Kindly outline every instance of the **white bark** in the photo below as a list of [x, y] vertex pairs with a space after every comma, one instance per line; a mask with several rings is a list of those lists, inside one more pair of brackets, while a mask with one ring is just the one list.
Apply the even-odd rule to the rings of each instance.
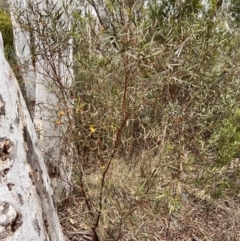
[[[70, 28], [70, 21], [65, 13], [58, 19], [65, 24], [58, 28], [54, 34], [46, 42], [46, 39], [36, 35], [36, 44], [38, 47], [37, 51], [43, 55], [39, 55], [36, 64], [36, 106], [34, 120], [35, 125], [38, 129], [41, 148], [45, 154], [45, 158], [49, 174], [52, 179], [52, 183], [55, 191], [57, 201], [65, 196], [67, 196], [70, 190], [71, 181], [72, 161], [73, 156], [72, 153], [71, 144], [69, 141], [67, 130], [70, 124], [71, 108], [69, 100], [70, 99], [69, 88], [72, 84], [73, 79], [72, 62], [72, 49], [70, 45], [70, 41], [67, 37], [64, 43], [62, 40]], [[63, 10], [62, 1], [54, 0], [47, 4], [47, 3], [43, 1], [37, 6], [43, 17], [46, 13], [44, 9], [52, 8], [54, 6], [54, 13], [56, 13]], [[52, 28], [55, 20], [49, 19], [39, 29], [47, 31]], [[63, 117], [68, 113], [68, 119]], [[65, 113], [62, 115], [58, 114], [60, 113]]]
[[[22, 76], [25, 87], [26, 96], [31, 103], [32, 109], [31, 107], [30, 112], [33, 119], [34, 113], [35, 91], [36, 91], [35, 82], [36, 79], [35, 72], [33, 64], [33, 59], [32, 55], [31, 50], [34, 46], [31, 45], [35, 44], [31, 41], [31, 38], [30, 33], [25, 30], [22, 29], [20, 25], [16, 19], [16, 15], [14, 13], [14, 9], [10, 8], [11, 12], [11, 17], [14, 35], [14, 42], [16, 55], [18, 59], [18, 62]], [[24, 1], [19, 1], [19, 2], [15, 4], [18, 9], [24, 9], [27, 7], [27, 3]], [[10, 6], [14, 4], [11, 2]]]
[[4, 57], [2, 38], [0, 33], [0, 80], [1, 84], [0, 93], [0, 240], [7, 241], [41, 241], [45, 240], [60, 241], [64, 240], [54, 204], [52, 198], [53, 194], [44, 161], [41, 154], [37, 148], [37, 138], [32, 121], [23, 98], [16, 79], [13, 73]]
[[[34, 31], [30, 32], [22, 31], [17, 21], [13, 21], [15, 31], [14, 34], [15, 44], [18, 50], [17, 54], [23, 63], [31, 61], [25, 69], [28, 85], [26, 87], [27, 97], [35, 101], [34, 115], [34, 124], [38, 134], [39, 140], [39, 147], [43, 154], [56, 196], [56, 200], [60, 199], [62, 195], [67, 195], [70, 190], [71, 175], [72, 157], [72, 147], [66, 132], [70, 124], [71, 109], [70, 96], [70, 89], [73, 81], [71, 40], [66, 36], [71, 24], [70, 17], [65, 11], [58, 20], [62, 24], [57, 25], [53, 15], [63, 11], [63, 1], [58, 0], [46, 1], [31, 1], [31, 10], [24, 0], [16, 0], [14, 4], [12, 0], [12, 10], [16, 6], [20, 6], [21, 9], [26, 11], [22, 18], [25, 22], [24, 16], [31, 20], [30, 24]], [[34, 47], [35, 56], [32, 56], [30, 49]], [[46, 11], [52, 9], [50, 17]], [[18, 19], [14, 13], [12, 20]], [[70, 5], [67, 13], [71, 11]], [[31, 37], [32, 41], [34, 46], [31, 46]], [[50, 32], [55, 28], [55, 32]], [[59, 113], [65, 113], [60, 116]], [[68, 112], [68, 118], [65, 117]], [[65, 0], [65, 4], [69, 2]], [[31, 62], [34, 58], [34, 63]]]

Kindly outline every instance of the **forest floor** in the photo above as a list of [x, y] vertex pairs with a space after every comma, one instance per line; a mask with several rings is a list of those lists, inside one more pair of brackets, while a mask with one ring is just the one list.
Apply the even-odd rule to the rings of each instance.
[[[150, 240], [163, 241], [240, 241], [240, 200], [236, 200], [228, 198], [222, 198], [211, 203], [205, 201], [186, 193], [187, 197], [179, 210], [167, 218], [162, 216], [161, 214], [156, 214], [154, 225], [151, 225], [147, 228], [148, 238], [135, 239], [130, 235], [127, 234], [118, 240], [131, 241], [139, 240], [146, 241]], [[60, 221], [67, 241], [91, 241], [92, 237], [91, 226], [90, 228], [84, 219], [85, 202], [81, 196], [73, 195], [59, 206], [59, 211]], [[99, 241], [113, 240], [115, 239], [104, 238], [99, 236]], [[149, 221], [153, 219], [151, 215], [149, 217]], [[146, 219], [148, 219], [147, 212], [146, 213]]]
[[[240, 182], [238, 175], [233, 180], [231, 175], [233, 170], [237, 171], [240, 164], [239, 159], [233, 160], [232, 163], [223, 169], [221, 178], [229, 178], [234, 181], [236, 187], [233, 191], [228, 185], [225, 190], [221, 194], [215, 197], [209, 193], [215, 190], [216, 183], [210, 184], [205, 182], [200, 185], [195, 184], [198, 177], [195, 171], [191, 173], [183, 167], [181, 175], [172, 176], [171, 172], [171, 168], [164, 168], [164, 164], [160, 167], [158, 172], [153, 171], [155, 166], [154, 162], [162, 159], [150, 157], [146, 155], [141, 158], [139, 157], [128, 162], [124, 159], [114, 159], [109, 168], [105, 182], [103, 194], [104, 198], [101, 208], [101, 217], [97, 226], [97, 235], [99, 239], [92, 239], [92, 228], [96, 223], [99, 204], [100, 190], [102, 178], [102, 170], [92, 166], [84, 172], [84, 181], [83, 185], [86, 185], [86, 190], [82, 192], [81, 185], [78, 181], [80, 177], [75, 173], [74, 189], [71, 195], [58, 205], [58, 212], [63, 231], [67, 241], [187, 241], [240, 241], [240, 204], [239, 191], [238, 187]], [[88, 196], [88, 201], [85, 202], [84, 196]], [[77, 171], [77, 167], [73, 169]]]

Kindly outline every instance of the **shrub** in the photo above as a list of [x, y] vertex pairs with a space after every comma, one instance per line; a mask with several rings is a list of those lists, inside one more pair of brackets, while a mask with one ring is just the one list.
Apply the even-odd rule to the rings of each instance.
[[239, 151], [240, 149], [240, 111], [238, 110], [233, 114], [229, 113], [229, 116], [226, 117], [222, 120], [220, 122], [216, 127], [212, 135], [211, 140], [215, 145], [214, 149], [215, 148], [217, 152], [216, 161], [218, 163], [222, 165], [225, 165], [230, 163], [234, 158], [238, 158], [240, 153]]
[[[135, 214], [140, 217], [141, 208], [151, 207], [170, 216], [181, 207], [182, 185], [190, 192], [197, 187], [205, 192], [207, 196], [218, 197], [235, 187], [234, 181], [228, 182], [226, 177], [227, 167], [225, 173], [219, 165], [219, 161], [228, 162], [237, 154], [239, 143], [239, 134], [234, 119], [229, 113], [238, 108], [239, 91], [236, 71], [239, 61], [236, 57], [237, 53], [238, 32], [232, 34], [223, 27], [225, 19], [216, 17], [213, 21], [214, 12], [203, 12], [203, 19], [193, 12], [189, 16], [184, 14], [177, 18], [179, 9], [165, 18], [156, 3], [143, 9], [144, 15], [133, 13], [114, 2], [112, 6], [106, 6], [107, 16], [113, 22], [109, 25], [96, 30], [95, 20], [90, 16], [82, 16], [79, 26], [79, 39], [76, 38], [76, 91], [77, 96], [75, 122], [78, 135], [76, 140], [79, 157], [79, 178], [86, 200], [91, 200], [95, 208], [102, 214], [101, 225], [105, 225], [104, 221], [110, 219], [112, 228], [109, 232], [120, 232], [127, 222], [138, 225]], [[88, 179], [89, 167], [91, 175], [98, 176], [98, 187], [94, 188], [95, 197], [88, 189]], [[121, 176], [125, 182], [113, 180], [117, 175], [115, 161], [126, 171], [121, 171]], [[110, 210], [116, 210], [122, 207], [114, 221]], [[164, 188], [157, 188], [159, 183], [164, 183]], [[222, 141], [222, 139], [227, 133], [229, 137]], [[125, 197], [121, 202], [119, 197]], [[126, 177], [128, 170], [131, 174]], [[89, 26], [88, 30], [83, 26]], [[130, 171], [134, 168], [134, 174]]]

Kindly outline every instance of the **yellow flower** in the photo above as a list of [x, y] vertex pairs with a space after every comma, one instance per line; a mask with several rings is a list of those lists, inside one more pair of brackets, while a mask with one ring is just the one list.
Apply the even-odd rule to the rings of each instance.
[[96, 130], [93, 125], [91, 125], [89, 126], [90, 134], [96, 133], [95, 132]]
[[58, 125], [62, 124], [61, 123], [61, 120], [57, 119], [59, 120], [56, 120], [55, 124]]

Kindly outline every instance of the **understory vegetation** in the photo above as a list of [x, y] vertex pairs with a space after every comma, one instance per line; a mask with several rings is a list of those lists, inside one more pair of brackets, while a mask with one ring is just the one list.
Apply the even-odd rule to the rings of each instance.
[[2, 34], [4, 45], [5, 51], [5, 55], [8, 60], [10, 59], [13, 51], [13, 34], [11, 20], [9, 14], [0, 9], [0, 30]]
[[[138, 6], [132, 1], [102, 1], [103, 10], [99, 10], [97, 1], [89, 1], [73, 12], [72, 30], [65, 34], [73, 38], [74, 68], [75, 81], [71, 90], [72, 106], [74, 116], [68, 117], [67, 108], [62, 110], [61, 115], [56, 114], [56, 124], [60, 126], [64, 122], [71, 120], [75, 124], [70, 126], [68, 139], [74, 144], [75, 155], [73, 179], [71, 196], [63, 200], [59, 205], [59, 212], [66, 235], [70, 237], [92, 230], [96, 232], [100, 240], [190, 240], [240, 240], [240, 207], [239, 203], [240, 183], [240, 159], [239, 58], [239, 29], [231, 14], [227, 10], [219, 8], [216, 1], [209, 1], [209, 6], [206, 10], [199, 1], [148, 1]], [[43, 42], [45, 37], [39, 34], [37, 29], [32, 29]], [[94, 8], [97, 14], [93, 14], [87, 6]], [[58, 28], [56, 15], [56, 25], [51, 30]], [[64, 107], [65, 100], [61, 100]]]

